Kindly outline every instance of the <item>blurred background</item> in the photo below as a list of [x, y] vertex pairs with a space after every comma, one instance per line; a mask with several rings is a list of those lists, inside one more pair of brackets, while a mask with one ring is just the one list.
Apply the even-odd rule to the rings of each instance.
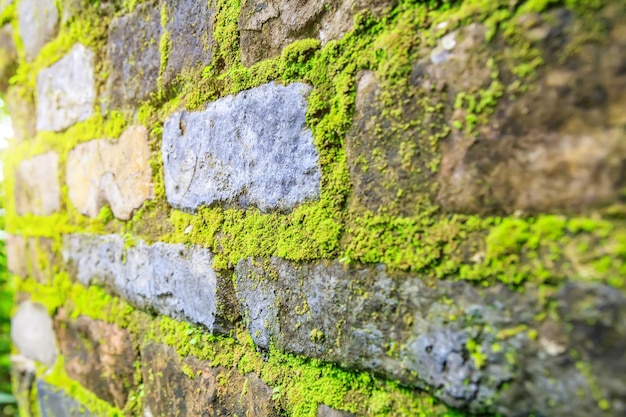
[[[0, 404], [1, 416], [18, 416], [17, 409], [11, 387], [10, 359], [11, 351], [10, 326], [10, 316], [13, 303], [13, 287], [10, 275], [7, 269], [7, 262], [5, 248], [6, 235], [5, 228], [4, 203], [4, 192], [3, 173], [0, 161]], [[12, 136], [12, 130], [10, 121], [3, 98], [0, 96], [0, 152], [6, 148], [8, 139]]]

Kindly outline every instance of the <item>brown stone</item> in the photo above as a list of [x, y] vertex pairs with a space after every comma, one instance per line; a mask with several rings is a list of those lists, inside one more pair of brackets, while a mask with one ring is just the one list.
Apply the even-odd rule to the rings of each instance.
[[[474, 136], [455, 128], [442, 146], [442, 161], [439, 175], [440, 187], [437, 199], [447, 211], [477, 213], [497, 213], [557, 211], [575, 212], [612, 203], [620, 199], [620, 190], [625, 183], [626, 145], [624, 129], [626, 109], [626, 75], [623, 70], [626, 63], [626, 40], [622, 38], [604, 39], [601, 43], [584, 41], [586, 35], [567, 10], [555, 10], [551, 18], [538, 22], [534, 29], [545, 28], [546, 35], [539, 45], [547, 66], [538, 70], [538, 80], [530, 91], [511, 101], [501, 100], [487, 124], [479, 128]], [[578, 48], [562, 64], [550, 50], [567, 50], [574, 45]], [[626, 27], [623, 10], [609, 22], [614, 32]], [[469, 68], [460, 79], [484, 79], [481, 72]], [[488, 55], [474, 47], [476, 59], [486, 62]], [[443, 82], [454, 88], [451, 80], [435, 76], [435, 82]], [[462, 120], [465, 112], [461, 108], [451, 119]], [[441, 74], [447, 73], [446, 63], [442, 64]], [[508, 69], [504, 67], [499, 70], [504, 75]], [[558, 37], [550, 33], [564, 33]]]
[[209, 362], [201, 361], [193, 357], [188, 357], [182, 360], [170, 346], [151, 344], [144, 347], [141, 351], [143, 379], [145, 385], [144, 414], [155, 417], [200, 416], [217, 416], [228, 415], [251, 416], [277, 416], [272, 399], [272, 390], [254, 374], [240, 375], [236, 369], [228, 369], [221, 367], [211, 367]]
[[54, 152], [48, 152], [23, 161], [14, 171], [15, 176], [14, 189], [16, 211], [19, 215], [32, 214], [45, 216], [50, 215], [60, 210], [60, 187], [58, 179], [58, 172], [59, 156]]
[[337, 2], [329, 2], [322, 0], [302, 0], [298, 1], [282, 0], [252, 0], [245, 2], [242, 6], [239, 22], [242, 61], [244, 65], [248, 66], [265, 59], [278, 55], [284, 47], [297, 40], [311, 38], [319, 39], [325, 43], [331, 40], [338, 39], [352, 29], [354, 15], [367, 9], [375, 15], [380, 15], [395, 4], [396, 0], [357, 1], [345, 0]]
[[57, 334], [64, 360], [65, 369], [69, 376], [79, 382], [102, 399], [121, 408], [126, 404], [129, 388], [135, 384], [134, 375], [134, 364], [137, 360], [137, 353], [134, 348], [128, 331], [117, 326], [82, 316], [73, 321], [69, 320], [65, 311], [61, 309], [55, 318], [55, 325]]
[[132, 126], [123, 133], [117, 142], [113, 142], [106, 140], [96, 140], [77, 145], [68, 155], [66, 179], [69, 189], [69, 197], [73, 204], [81, 213], [91, 217], [97, 216], [101, 209], [108, 203], [116, 217], [123, 220], [129, 220], [133, 211], [138, 208], [153, 195], [152, 174], [147, 129], [142, 126]]
[[[410, 82], [414, 88], [405, 91], [388, 86], [387, 80], [379, 79], [370, 71], [358, 75], [353, 127], [346, 136], [346, 147], [353, 188], [352, 205], [376, 212], [384, 207], [386, 214], [417, 215], [426, 207], [438, 205], [446, 212], [490, 214], [522, 212], [576, 212], [620, 202], [622, 198], [620, 191], [626, 183], [626, 144], [624, 127], [626, 123], [626, 40], [619, 35], [624, 31], [626, 13], [623, 6], [609, 14], [602, 24], [607, 28], [592, 43], [582, 24], [567, 10], [555, 9], [543, 17], [534, 15], [520, 20], [518, 30], [527, 37], [545, 61], [525, 85], [516, 85], [514, 71], [530, 63], [531, 57], [516, 58], [514, 48], [498, 37], [487, 43], [487, 28], [478, 24], [471, 24], [442, 36], [434, 48], [424, 48], [413, 66]], [[491, 96], [492, 108], [477, 110], [477, 103]], [[474, 116], [480, 120], [473, 127], [467, 123]], [[553, 51], [571, 51], [564, 56]]]

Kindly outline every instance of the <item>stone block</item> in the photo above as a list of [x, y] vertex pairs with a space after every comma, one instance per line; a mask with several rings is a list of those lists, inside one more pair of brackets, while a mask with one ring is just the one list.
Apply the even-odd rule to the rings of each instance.
[[138, 5], [132, 13], [114, 19], [110, 24], [106, 55], [109, 67], [109, 75], [106, 86], [108, 105], [113, 108], [123, 107], [134, 104], [149, 97], [150, 93], [156, 91], [160, 68], [160, 55], [159, 46], [162, 33], [160, 8], [150, 3], [143, 3]]
[[319, 0], [305, 0], [297, 2], [286, 0], [252, 0], [243, 2], [238, 24], [240, 32], [241, 53], [242, 63], [247, 66], [254, 64], [262, 60], [279, 55], [283, 48], [297, 40], [311, 38], [320, 39], [323, 43], [340, 38], [352, 29], [355, 15], [361, 12], [367, 11], [375, 16], [380, 16], [396, 4], [398, 0], [345, 0], [330, 2]]
[[0, 91], [6, 92], [9, 84], [9, 78], [14, 74], [17, 67], [17, 59], [18, 61], [17, 50], [13, 38], [13, 28], [9, 23], [0, 28]]
[[32, 417], [32, 411], [31, 394], [33, 387], [37, 370], [35, 362], [21, 355], [11, 355], [11, 379], [13, 387], [13, 391], [21, 414], [20, 415], [24, 414], [24, 417]]
[[165, 84], [169, 84], [185, 69], [204, 67], [210, 64], [212, 60], [213, 42], [212, 35], [214, 10], [210, 1], [202, 0], [166, 0], [165, 5], [168, 18], [165, 29], [169, 34], [170, 45], [169, 45], [167, 62], [163, 76]]
[[94, 52], [80, 44], [76, 44], [62, 59], [49, 67], [40, 71], [37, 77], [37, 122], [36, 127], [38, 131], [61, 131], [80, 121], [84, 121], [93, 114], [95, 98], [96, 98], [94, 72]]
[[96, 417], [96, 415], [75, 399], [71, 397], [62, 389], [51, 385], [41, 380], [36, 381], [37, 391], [37, 398], [39, 409], [41, 413], [41, 417]]
[[[172, 348], [164, 345], [151, 344], [144, 347], [141, 353], [143, 378], [145, 386], [144, 415], [157, 416], [165, 415], [175, 417], [207, 415], [231, 415], [269, 417], [278, 415], [272, 400], [273, 391], [255, 374], [240, 375], [237, 370], [211, 366], [209, 362], [199, 360], [193, 357], [180, 358]], [[182, 371], [183, 366], [195, 376], [191, 377]], [[226, 385], [219, 382], [227, 381]]]
[[47, 366], [51, 366], [55, 363], [57, 356], [57, 350], [52, 320], [44, 306], [28, 301], [24, 301], [19, 306], [11, 320], [11, 338], [15, 346], [23, 356]]
[[[236, 289], [248, 330], [257, 346], [268, 349], [271, 344], [282, 350], [376, 373], [414, 388], [435, 389], [434, 395], [451, 406], [466, 408], [473, 412], [495, 412], [510, 416], [538, 412], [543, 415], [566, 416], [601, 415], [599, 405], [590, 393], [594, 388], [610, 401], [612, 409], [623, 410], [624, 387], [621, 383], [624, 370], [611, 364], [624, 363], [626, 348], [626, 322], [621, 321], [626, 313], [626, 297], [617, 290], [607, 286], [595, 284], [567, 283], [553, 297], [552, 301], [562, 309], [555, 324], [538, 326], [534, 318], [543, 308], [538, 301], [536, 288], [528, 288], [522, 293], [514, 292], [502, 285], [479, 289], [464, 281], [441, 280], [433, 283], [408, 274], [390, 274], [381, 266], [345, 266], [337, 262], [298, 264], [272, 258], [240, 261], [236, 267]], [[596, 382], [590, 382], [576, 364], [571, 349], [580, 349]], [[594, 330], [603, 348], [583, 342]], [[532, 368], [532, 378], [525, 372]]]
[[58, 179], [58, 172], [59, 158], [57, 154], [51, 151], [34, 157], [21, 162], [14, 172], [14, 194], [16, 210], [19, 216], [30, 213], [43, 216], [50, 215], [60, 210], [60, 187]]
[[70, 151], [67, 162], [66, 181], [69, 188], [69, 197], [73, 204], [81, 213], [91, 217], [96, 217], [105, 204], [109, 203], [115, 217], [124, 220], [130, 219], [133, 211], [141, 206], [145, 201], [153, 196], [152, 174], [148, 132], [144, 126], [131, 126], [122, 134], [117, 142], [113, 142], [103, 139], [80, 144]]
[[264, 211], [275, 209], [288, 210], [301, 203], [319, 197], [321, 176], [318, 152], [313, 142], [312, 134], [306, 125], [305, 118], [307, 106], [306, 99], [311, 87], [297, 82], [286, 86], [270, 83], [210, 103], [205, 111], [189, 113], [185, 112], [176, 113], [167, 119], [164, 126], [162, 151], [164, 166], [165, 185], [168, 202], [176, 208], [193, 210], [202, 205], [235, 204], [241, 207], [255, 206]]
[[7, 264], [8, 271], [12, 274], [22, 277], [26, 277], [28, 273], [26, 241], [23, 236], [15, 235], [7, 235], [5, 250], [6, 250]]
[[123, 237], [114, 235], [104, 236], [76, 234], [63, 236], [63, 252], [64, 260], [74, 265], [77, 280], [85, 285], [100, 284], [122, 296], [138, 308], [152, 310], [165, 315], [203, 325], [210, 331], [224, 332], [231, 326], [228, 321], [217, 315], [216, 289], [223, 278], [211, 268], [213, 256], [208, 249], [191, 245], [158, 243], [148, 245], [142, 241], [134, 241], [132, 246], [127, 248]]
[[13, 130], [13, 138], [17, 140], [26, 140], [34, 137], [36, 133], [36, 118], [32, 116], [36, 113], [33, 95], [14, 86], [7, 89], [5, 100], [8, 112], [11, 118], [11, 123]]
[[62, 309], [55, 317], [55, 324], [61, 352], [64, 357], [65, 369], [68, 375], [102, 399], [120, 408], [124, 408], [130, 389], [134, 384], [134, 363], [138, 359], [138, 355], [134, 348], [128, 331], [120, 328], [116, 325], [94, 320], [85, 316], [79, 317], [75, 320], [70, 320]]
[[23, 0], [18, 3], [17, 9], [20, 34], [27, 60], [31, 61], [36, 58], [43, 46], [55, 37], [58, 31], [59, 15], [56, 4], [54, 0]]

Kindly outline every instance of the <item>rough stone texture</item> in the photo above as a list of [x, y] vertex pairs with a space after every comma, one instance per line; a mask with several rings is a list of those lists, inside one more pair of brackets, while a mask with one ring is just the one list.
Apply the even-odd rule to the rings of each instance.
[[358, 13], [367, 10], [377, 17], [389, 9], [398, 1], [394, 0], [344, 0], [332, 2], [321, 0], [303, 0], [299, 1], [283, 0], [251, 0], [243, 3], [239, 21], [242, 63], [248, 66], [265, 59], [278, 55], [284, 47], [299, 39], [318, 38], [324, 43], [334, 39], [339, 39], [346, 33], [352, 29], [354, 16]]
[[[228, 415], [269, 417], [278, 415], [272, 401], [272, 389], [266, 385], [254, 374], [242, 376], [234, 369], [228, 369], [221, 367], [211, 367], [209, 362], [201, 361], [193, 357], [188, 357], [182, 360], [170, 346], [151, 344], [141, 350], [143, 379], [145, 385], [144, 416], [221, 416]], [[185, 365], [194, 373], [194, 379], [188, 376], [180, 369]], [[228, 376], [228, 384], [223, 384], [218, 381]]]
[[[443, 156], [438, 199], [449, 210], [474, 212], [523, 210], [529, 212], [552, 210], [578, 210], [616, 201], [624, 181], [623, 168], [626, 161], [626, 145], [623, 127], [626, 123], [626, 74], [623, 70], [626, 64], [626, 8], [611, 7], [603, 13], [601, 24], [607, 33], [601, 41], [584, 41], [584, 34], [570, 12], [560, 9], [552, 11], [544, 18], [533, 15], [521, 16], [521, 20], [533, 28], [526, 33], [543, 52], [550, 69], [542, 71], [534, 89], [508, 105], [500, 105], [488, 125], [473, 139], [454, 131], [442, 148]], [[487, 62], [487, 55], [476, 53], [481, 44], [467, 44], [459, 53], [466, 58], [456, 59], [456, 48], [452, 49], [453, 58], [424, 71], [432, 73], [433, 82], [452, 86], [460, 73], [483, 87], [488, 83], [484, 69], [479, 68]], [[575, 44], [578, 51], [560, 63], [555, 50], [566, 50]], [[477, 68], [469, 71], [462, 63], [471, 60]]]
[[13, 343], [23, 356], [41, 363], [48, 366], [52, 366], [56, 360], [57, 354], [57, 350], [52, 320], [49, 315], [45, 307], [39, 304], [35, 304], [29, 301], [24, 301], [19, 306], [11, 320], [11, 336]]
[[36, 118], [32, 116], [36, 113], [36, 108], [34, 103], [34, 99], [31, 94], [25, 94], [16, 87], [12, 87], [7, 90], [5, 99], [13, 130], [13, 139], [18, 140], [22, 140], [29, 139], [35, 136], [36, 132]]
[[[626, 355], [626, 298], [619, 291], [603, 285], [568, 283], [552, 296], [551, 301], [558, 306], [556, 317], [539, 324], [534, 318], [544, 307], [539, 304], [536, 289], [529, 288], [523, 293], [512, 292], [502, 285], [480, 289], [466, 282], [439, 281], [430, 283], [409, 275], [390, 276], [382, 267], [345, 267], [337, 262], [296, 265], [273, 257], [269, 260], [243, 260], [236, 267], [236, 288], [249, 331], [258, 346], [266, 348], [272, 343], [280, 349], [381, 374], [413, 387], [431, 389], [434, 395], [451, 405], [474, 411], [495, 411], [507, 416], [531, 415], [572, 416], [604, 415], [591, 393], [597, 392], [610, 403], [612, 412], [626, 410], [626, 387], [622, 384]], [[587, 374], [576, 366], [577, 352], [591, 366]], [[538, 337], [535, 341], [525, 330], [536, 328]], [[501, 396], [496, 395], [504, 383], [509, 385]]]
[[78, 145], [70, 151], [67, 162], [66, 181], [69, 188], [69, 198], [81, 213], [91, 217], [96, 217], [105, 204], [109, 203], [115, 217], [124, 220], [130, 219], [133, 211], [141, 206], [145, 201], [153, 196], [152, 173], [150, 162], [150, 153], [148, 131], [144, 126], [131, 126], [122, 134], [117, 142], [113, 142], [106, 140], [96, 140]]
[[36, 373], [36, 364], [31, 360], [21, 355], [11, 355], [11, 378], [13, 386], [13, 391], [16, 398], [16, 401], [21, 413], [25, 412], [27, 417], [32, 415], [31, 404], [31, 393]]
[[159, 43], [163, 31], [160, 21], [160, 9], [149, 3], [138, 4], [133, 13], [114, 19], [110, 25], [106, 54], [110, 72], [107, 82], [107, 99], [112, 107], [122, 107], [136, 103], [148, 97], [150, 93], [156, 90], [160, 67], [160, 60]]
[[310, 131], [305, 123], [306, 98], [311, 88], [298, 82], [286, 86], [269, 83], [259, 87], [220, 99], [208, 105], [206, 111], [190, 113], [176, 113], [165, 121], [162, 148], [167, 199], [174, 207], [192, 210], [203, 204], [236, 203], [243, 207], [254, 205], [263, 210], [279, 209], [288, 210], [296, 205], [319, 196], [321, 174], [318, 162], [319, 157]]
[[53, 152], [48, 152], [21, 162], [14, 172], [14, 191], [16, 211], [20, 215], [31, 213], [37, 215], [50, 215], [60, 210], [60, 187], [58, 179], [58, 170], [59, 158], [57, 154]]
[[317, 417], [354, 417], [355, 415], [351, 413], [346, 412], [334, 409], [323, 404], [319, 404], [317, 412]]
[[96, 415], [88, 410], [85, 406], [81, 404], [75, 399], [69, 396], [66, 392], [59, 388], [51, 385], [41, 380], [37, 380], [37, 399], [41, 413], [41, 417], [96, 417]]
[[56, 36], [58, 29], [59, 14], [54, 0], [21, 0], [18, 5], [18, 19], [21, 37], [27, 60], [32, 61], [39, 53], [42, 47]]
[[117, 326], [82, 316], [73, 321], [69, 320], [65, 311], [61, 310], [55, 317], [55, 326], [60, 346], [60, 350], [64, 357], [65, 370], [69, 376], [107, 402], [122, 409], [126, 403], [130, 387], [134, 385], [134, 362], [138, 359], [138, 355], [134, 348], [128, 331]]
[[38, 131], [61, 131], [78, 122], [85, 120], [92, 115], [96, 96], [94, 80], [94, 55], [92, 51], [80, 44], [76, 44], [62, 59], [49, 67], [39, 72], [37, 76], [37, 122], [36, 127]]
[[228, 285], [221, 282], [223, 278], [214, 271], [211, 266], [213, 257], [210, 251], [198, 246], [158, 243], [148, 245], [142, 241], [135, 241], [130, 247], [126, 247], [124, 237], [116, 236], [78, 235], [64, 235], [63, 242], [63, 256], [65, 261], [73, 263], [77, 280], [86, 286], [95, 283], [102, 284], [125, 298], [138, 308], [152, 310], [179, 319], [183, 319], [203, 325], [210, 331], [225, 332], [230, 326], [229, 322], [216, 314], [219, 308], [215, 289], [220, 285]]
[[203, 67], [211, 64], [213, 45], [212, 32], [214, 11], [210, 6], [210, 2], [203, 0], [167, 0], [165, 3], [167, 10], [168, 19], [165, 30], [169, 32], [170, 40], [168, 59], [164, 74], [164, 83], [169, 84], [183, 69]]
[[0, 91], [5, 92], [7, 91], [9, 78], [14, 74], [17, 67], [17, 50], [13, 38], [13, 27], [8, 23], [0, 28]]

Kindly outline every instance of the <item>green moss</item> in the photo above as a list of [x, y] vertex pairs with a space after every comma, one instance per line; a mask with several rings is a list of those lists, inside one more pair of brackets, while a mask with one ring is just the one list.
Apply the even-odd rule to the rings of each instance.
[[64, 364], [64, 359], [62, 355], [58, 356], [55, 366], [50, 370], [43, 370], [38, 371], [38, 376], [48, 383], [63, 390], [67, 395], [73, 398], [82, 406], [94, 415], [117, 417], [122, 417], [125, 415], [123, 411], [117, 408], [112, 406], [99, 398], [93, 393], [84, 388], [80, 384], [69, 377], [65, 371]]

